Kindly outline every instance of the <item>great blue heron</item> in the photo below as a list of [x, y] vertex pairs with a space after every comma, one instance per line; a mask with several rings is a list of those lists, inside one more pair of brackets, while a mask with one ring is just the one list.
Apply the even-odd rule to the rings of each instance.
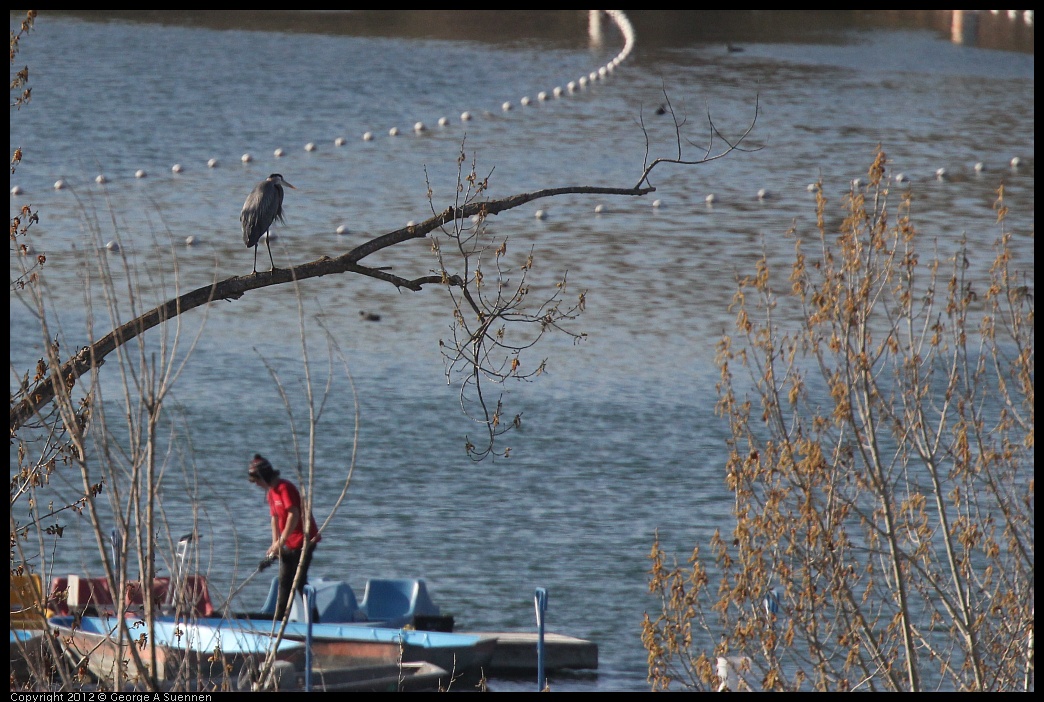
[[[283, 216], [282, 203], [284, 194], [282, 185], [295, 189], [281, 174], [276, 173], [271, 175], [256, 186], [246, 198], [240, 217], [242, 225], [244, 243], [249, 248], [254, 247], [254, 264], [253, 271], [256, 275], [256, 257], [257, 247], [262, 236], [268, 233], [275, 220], [284, 221]], [[273, 269], [275, 268], [268, 239], [265, 239]]]

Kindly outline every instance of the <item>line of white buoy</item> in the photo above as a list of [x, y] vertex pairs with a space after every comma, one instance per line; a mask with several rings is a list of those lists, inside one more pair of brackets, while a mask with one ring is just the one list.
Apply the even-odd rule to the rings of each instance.
[[[565, 87], [557, 86], [550, 91], [540, 91], [535, 99], [539, 102], [544, 102], [552, 98], [557, 98], [585, 89], [588, 85], [605, 78], [629, 56], [635, 46], [635, 32], [627, 16], [621, 10], [589, 10], [590, 35], [593, 41], [600, 41], [601, 33], [600, 24], [603, 13], [612, 19], [624, 38], [624, 46], [616, 56], [604, 65], [573, 81], [569, 81]], [[465, 109], [459, 116], [460, 122], [471, 122], [478, 114]], [[419, 121], [413, 125], [413, 132], [419, 135], [429, 130], [423, 122]], [[514, 109], [514, 102], [504, 100], [501, 104], [501, 112], [508, 112]], [[519, 104], [524, 107], [534, 104], [528, 95], [520, 98]], [[374, 137], [372, 130], [362, 134], [363, 141], [372, 141]], [[441, 117], [437, 123], [441, 128], [446, 126], [451, 122], [447, 117]], [[402, 133], [396, 126], [388, 130], [389, 136], [397, 136]], [[334, 143], [341, 147], [347, 141], [340, 137]]]
[[[605, 17], [611, 19], [623, 37], [624, 43], [617, 55], [600, 67], [567, 83], [565, 87], [557, 86], [550, 91], [539, 91], [534, 99], [527, 95], [520, 98], [518, 104], [525, 107], [581, 91], [598, 81], [606, 79], [632, 52], [636, 43], [636, 35], [633, 27], [625, 13], [619, 10], [589, 10], [589, 34], [592, 45], [600, 45], [602, 41], [602, 22]], [[460, 122], [469, 122], [480, 115], [493, 116], [489, 111], [475, 112], [466, 110], [460, 113]], [[421, 121], [413, 123], [413, 133], [421, 135], [429, 131], [427, 125]], [[773, 194], [763, 187], [755, 195], [757, 200], [766, 201], [773, 198]], [[712, 192], [705, 197], [706, 206], [711, 209], [720, 199]], [[949, 179], [945, 168], [939, 168], [934, 173], [935, 180], [944, 181]], [[363, 141], [375, 141], [375, 131], [367, 130], [360, 136]], [[895, 183], [910, 183], [908, 175], [899, 172], [894, 178]], [[1008, 166], [1016, 171], [1022, 163], [1017, 155], [1009, 161]], [[70, 186], [65, 180], [60, 179], [54, 182], [54, 190], [61, 190]], [[99, 174], [94, 181], [103, 186], [111, 181], [105, 174]], [[398, 127], [391, 127], [386, 132], [391, 137], [397, 137], [403, 133]], [[250, 163], [255, 159], [251, 153], [243, 153], [240, 159], [243, 164]], [[501, 105], [502, 112], [514, 110], [515, 104], [505, 100]], [[319, 148], [315, 142], [309, 142], [304, 145], [305, 152], [314, 152]], [[221, 166], [218, 158], [210, 158], [206, 164], [209, 169]], [[349, 142], [344, 136], [338, 136], [333, 143], [339, 148]], [[184, 173], [185, 167], [177, 162], [170, 169], [175, 174]], [[445, 115], [437, 120], [438, 127], [447, 127], [451, 122]], [[287, 154], [284, 148], [276, 148], [273, 152], [274, 158], [281, 158]], [[979, 174], [987, 169], [981, 161], [974, 165], [974, 173]], [[21, 195], [25, 190], [15, 184], [11, 189], [11, 195]], [[537, 219], [545, 219], [548, 214], [543, 208], [534, 212]], [[146, 170], [140, 169], [134, 172], [134, 178], [147, 178]], [[608, 212], [604, 205], [598, 204], [595, 209], [596, 215]], [[337, 234], [343, 235], [350, 233], [347, 227], [342, 225], [337, 228]], [[652, 202], [653, 208], [659, 208], [664, 203], [658, 199]], [[811, 193], [817, 187], [814, 182], [806, 187]], [[1027, 23], [1032, 23], [1032, 11], [1027, 11]], [[860, 182], [852, 182], [853, 187], [859, 187]]]
[[[576, 92], [599, 80], [603, 80], [630, 55], [635, 45], [635, 33], [633, 27], [624, 12], [619, 10], [589, 10], [590, 33], [592, 41], [601, 41], [601, 18], [607, 15], [616, 25], [624, 39], [624, 46], [617, 55], [604, 65], [569, 83], [564, 87], [558, 86], [549, 91], [538, 92], [537, 101], [544, 101]], [[478, 113], [466, 110], [460, 114], [460, 122], [469, 122], [480, 114], [492, 115], [491, 111]], [[430, 131], [423, 121], [415, 121], [412, 130], [418, 136]], [[54, 190], [63, 190], [71, 185], [65, 180], [60, 179], [54, 182]], [[97, 184], [104, 185], [112, 182], [107, 175], [100, 174], [94, 179]], [[176, 162], [171, 168], [171, 173], [178, 174], [185, 172], [186, 166]], [[375, 140], [375, 132], [369, 130], [362, 133], [361, 139], [366, 142]], [[251, 153], [243, 153], [239, 159], [243, 164], [250, 163], [255, 159]], [[391, 127], [385, 132], [391, 137], [397, 137], [403, 133], [398, 127]], [[209, 169], [218, 168], [221, 164], [217, 158], [210, 158], [206, 164]], [[318, 148], [316, 142], [308, 142], [303, 147], [306, 152], [315, 152]], [[338, 147], [346, 145], [348, 140], [341, 135], [332, 142]], [[288, 154], [284, 148], [276, 148], [273, 152], [274, 157], [280, 158]], [[437, 120], [438, 127], [446, 127], [451, 123], [447, 116]], [[134, 172], [135, 179], [147, 178], [147, 173], [143, 168]], [[19, 185], [13, 185], [11, 195], [21, 195], [24, 191]], [[532, 100], [525, 95], [519, 102], [524, 106], [532, 104]], [[511, 102], [502, 102], [502, 111], [509, 111], [513, 106]]]

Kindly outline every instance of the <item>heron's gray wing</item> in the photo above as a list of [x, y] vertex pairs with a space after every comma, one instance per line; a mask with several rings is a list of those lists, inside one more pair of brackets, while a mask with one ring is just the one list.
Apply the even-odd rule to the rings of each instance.
[[270, 227], [279, 206], [277, 202], [273, 208], [273, 202], [277, 199], [281, 201], [281, 193], [276, 193], [277, 188], [271, 182], [266, 180], [256, 186], [245, 200], [241, 215], [244, 242], [247, 248], [257, 245], [261, 237]]

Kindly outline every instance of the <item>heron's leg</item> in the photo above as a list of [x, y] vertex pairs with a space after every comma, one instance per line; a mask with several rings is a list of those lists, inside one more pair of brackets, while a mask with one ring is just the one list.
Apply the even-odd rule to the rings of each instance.
[[273, 270], [275, 269], [274, 260], [272, 256], [270, 245], [270, 237], [266, 231], [265, 242], [266, 240], [266, 246], [269, 252], [272, 269]]
[[253, 274], [257, 275], [256, 274], [256, 261], [257, 245], [256, 245], [252, 248], [254, 248], [254, 255]]

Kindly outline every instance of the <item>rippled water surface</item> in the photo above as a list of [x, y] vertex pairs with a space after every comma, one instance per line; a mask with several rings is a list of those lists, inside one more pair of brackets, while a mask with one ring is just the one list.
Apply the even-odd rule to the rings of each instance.
[[[745, 149], [700, 166], [656, 167], [653, 194], [641, 198], [573, 196], [535, 202], [490, 219], [490, 231], [507, 238], [510, 264], [534, 254], [536, 288], [546, 291], [566, 272], [572, 293], [587, 290], [587, 311], [576, 325], [587, 341], [551, 340], [531, 361], [548, 358], [548, 372], [535, 383], [507, 388], [509, 412], [524, 412], [509, 459], [472, 464], [463, 453], [465, 437], [477, 430], [460, 412], [456, 386], [446, 384], [438, 344], [451, 325], [447, 295], [433, 287], [416, 294], [359, 276], [307, 281], [299, 291], [270, 288], [184, 316], [179, 355], [202, 324], [199, 340], [175, 385], [171, 403], [182, 436], [161, 490], [174, 533], [190, 527], [194, 508], [203, 524], [202, 558], [218, 593], [229, 591], [234, 555], [244, 576], [268, 542], [264, 499], [242, 479], [249, 456], [259, 450], [291, 476], [292, 432], [267, 363], [289, 389], [299, 428], [304, 414], [299, 298], [316, 380], [326, 378], [325, 326], [347, 358], [360, 403], [357, 465], [347, 501], [328, 524], [312, 573], [347, 578], [360, 593], [367, 576], [422, 576], [460, 630], [532, 629], [534, 587], [548, 588], [548, 629], [593, 640], [601, 647], [598, 674], [551, 679], [556, 690], [646, 690], [646, 655], [639, 638], [642, 612], [657, 606], [646, 591], [647, 556], [655, 530], [681, 556], [729, 524], [730, 496], [723, 486], [724, 427], [714, 415], [714, 345], [733, 322], [727, 308], [736, 275], [749, 272], [762, 250], [778, 266], [793, 256], [793, 231], [812, 235], [815, 219], [809, 183], [820, 181], [834, 207], [866, 171], [879, 144], [912, 193], [914, 223], [946, 253], [967, 235], [975, 267], [986, 267], [997, 232], [994, 200], [1003, 182], [1018, 264], [1032, 261], [1034, 190], [1033, 27], [986, 12], [955, 41], [948, 13], [632, 13], [635, 49], [612, 74], [556, 99], [552, 91], [595, 71], [621, 52], [623, 36], [607, 18], [593, 34], [586, 11], [521, 13], [279, 13], [271, 15], [42, 14], [17, 59], [31, 68], [33, 102], [12, 115], [11, 142], [26, 154], [12, 179], [11, 214], [28, 202], [41, 212], [31, 245], [48, 257], [49, 322], [66, 350], [87, 343], [83, 289], [107, 260], [120, 296], [117, 319], [215, 279], [250, 273], [253, 254], [242, 245], [237, 215], [253, 184], [275, 171], [293, 183], [272, 248], [278, 266], [331, 256], [453, 203], [460, 146], [490, 180], [492, 198], [563, 185], [634, 186], [648, 158], [676, 156], [673, 124], [657, 111], [667, 94], [697, 157], [709, 141], [708, 117], [731, 140], [759, 113]], [[353, 451], [354, 406], [349, 383], [338, 372], [317, 439], [316, 516], [327, 519]], [[15, 295], [11, 298], [12, 368], [22, 373], [39, 359], [39, 325]], [[428, 241], [417, 241], [366, 261], [411, 278], [435, 268]], [[97, 567], [98, 550], [71, 529], [54, 561], [60, 574]], [[107, 412], [119, 413], [116, 361], [101, 369]], [[112, 328], [104, 302], [91, 282], [95, 335]], [[252, 582], [244, 598], [260, 603], [268, 586]], [[493, 689], [528, 689], [529, 684], [494, 680]], [[360, 320], [360, 309], [380, 313], [379, 324]], [[123, 257], [102, 251], [108, 241], [120, 242]]]

